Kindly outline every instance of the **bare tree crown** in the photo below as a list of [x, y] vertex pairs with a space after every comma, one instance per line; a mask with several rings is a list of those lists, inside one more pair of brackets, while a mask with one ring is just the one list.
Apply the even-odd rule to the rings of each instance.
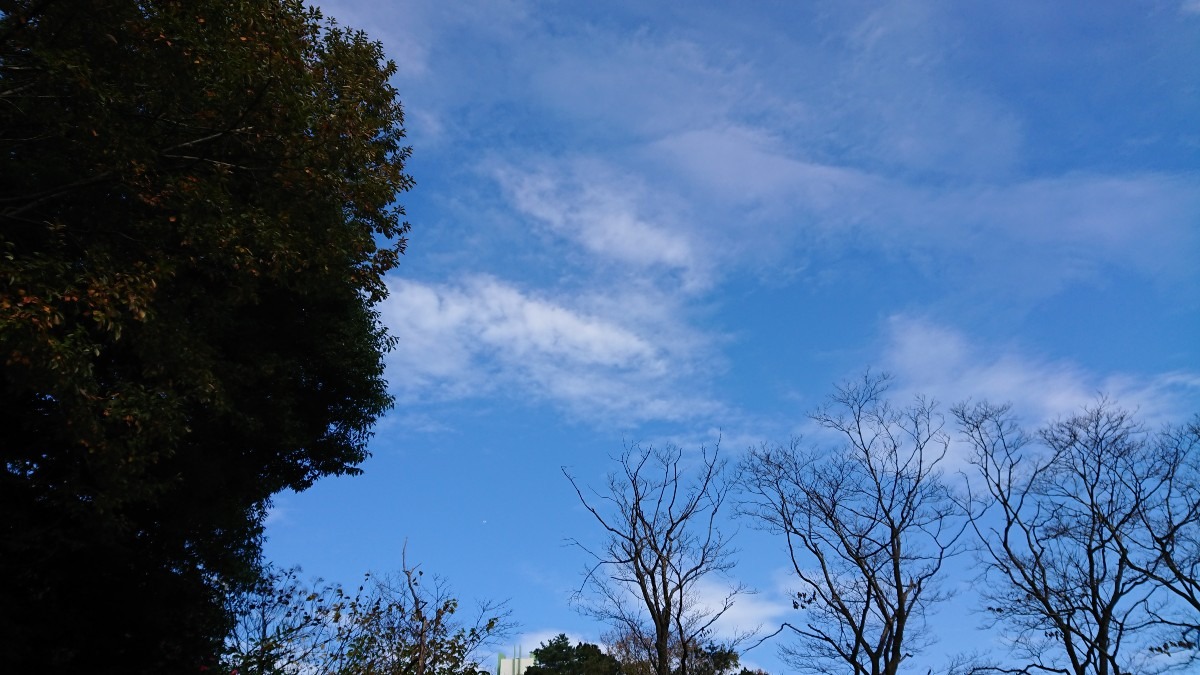
[[1032, 433], [1024, 430], [1008, 405], [962, 404], [953, 410], [973, 451], [971, 523], [975, 532], [991, 624], [1006, 630], [1017, 666], [991, 669], [1006, 672], [1112, 675], [1160, 672], [1180, 664], [1180, 658], [1194, 657], [1200, 612], [1197, 596], [1197, 484], [1193, 449], [1198, 443], [1194, 427], [1150, 433], [1127, 411], [1102, 398], [1095, 404]]
[[764, 446], [751, 451], [742, 464], [741, 475], [746, 497], [741, 510], [768, 530], [784, 536], [798, 586], [791, 603], [803, 618], [780, 627], [796, 640], [782, 649], [786, 659], [799, 670], [811, 672], [851, 672], [863, 675], [894, 675], [905, 661], [931, 641], [923, 623], [926, 610], [944, 597], [935, 588], [945, 560], [954, 554], [965, 522], [938, 469], [950, 443], [934, 403], [920, 398], [907, 408], [897, 408], [884, 398], [889, 378], [868, 374], [843, 386], [810, 418], [836, 441], [808, 447], [798, 438], [786, 445]]
[[691, 470], [682, 449], [674, 446], [651, 447], [630, 446], [617, 458], [618, 468], [609, 476], [605, 490], [585, 493], [571, 474], [563, 470], [580, 500], [606, 533], [602, 547], [590, 547], [577, 540], [573, 542], [593, 557], [577, 597], [583, 611], [610, 624], [639, 658], [651, 664], [654, 675], [688, 675], [692, 663], [712, 634], [713, 626], [746, 588], [734, 582], [714, 606], [699, 597], [699, 584], [708, 577], [723, 576], [734, 567], [733, 550], [726, 535], [719, 526], [719, 517], [732, 488], [724, 478], [725, 462], [718, 457], [718, 449], [702, 449]]

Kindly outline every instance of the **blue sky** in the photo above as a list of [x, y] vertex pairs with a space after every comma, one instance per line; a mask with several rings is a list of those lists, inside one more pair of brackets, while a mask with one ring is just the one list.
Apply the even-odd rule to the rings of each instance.
[[[382, 313], [399, 346], [387, 359], [396, 408], [380, 424], [363, 477], [327, 479], [302, 495], [280, 494], [269, 519], [267, 556], [323, 578], [351, 582], [363, 571], [397, 569], [405, 540], [409, 558], [446, 577], [462, 598], [510, 599], [525, 652], [559, 631], [596, 641], [602, 628], [570, 609], [587, 558], [565, 540], [600, 541], [560, 468], [598, 487], [625, 443], [715, 445], [734, 461], [751, 444], [786, 441], [837, 383], [869, 369], [893, 373], [897, 401], [924, 392], [949, 406], [968, 397], [1012, 402], [1033, 423], [1075, 410], [1104, 392], [1153, 423], [1184, 420], [1200, 406], [1200, 2], [604, 2], [322, 2], [326, 13], [379, 39], [400, 70], [394, 79], [406, 109], [416, 189], [402, 198], [414, 230]], [[742, 526], [737, 576], [760, 591], [736, 607], [736, 624], [774, 623], [788, 616], [781, 543]], [[768, 645], [745, 660], [784, 672]]]

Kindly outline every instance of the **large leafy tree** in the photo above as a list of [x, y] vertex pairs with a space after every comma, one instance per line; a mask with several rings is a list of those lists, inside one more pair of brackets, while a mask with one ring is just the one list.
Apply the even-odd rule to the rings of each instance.
[[294, 0], [5, 0], [0, 6], [0, 499], [0, 650], [7, 662], [36, 672], [188, 672], [216, 654], [229, 622], [222, 596], [256, 577], [261, 520], [272, 493], [304, 489], [320, 476], [353, 473], [364, 458], [371, 424], [390, 405], [380, 355], [390, 344], [373, 307], [386, 293], [383, 277], [403, 251], [406, 226], [394, 196], [409, 187], [401, 106], [388, 80], [395, 68], [362, 33], [343, 30]]

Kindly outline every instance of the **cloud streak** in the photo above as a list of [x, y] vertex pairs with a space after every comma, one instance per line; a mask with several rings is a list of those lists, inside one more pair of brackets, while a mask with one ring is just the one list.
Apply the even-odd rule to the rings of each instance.
[[[1200, 251], [1200, 236], [1191, 225], [1200, 215], [1200, 193], [1194, 177], [1151, 173], [1119, 175], [1083, 173], [1009, 181], [972, 181], [934, 188], [841, 165], [821, 163], [792, 156], [785, 145], [763, 130], [736, 127], [682, 133], [657, 141], [648, 151], [682, 180], [675, 186], [691, 204], [707, 198], [707, 212], [719, 214], [715, 222], [695, 224], [692, 236], [709, 240], [727, 238], [727, 250], [741, 250], [753, 261], [783, 249], [800, 250], [816, 243], [834, 251], [849, 247], [945, 261], [939, 269], [989, 290], [1000, 283], [1032, 296], [1051, 293], [1074, 281], [1095, 281], [1102, 270], [1113, 266], [1173, 282], [1194, 275], [1193, 257]], [[780, 221], [778, 225], [746, 223], [746, 217]]]
[[[662, 305], [654, 314], [644, 302], [640, 311], [635, 301], [619, 304], [631, 310], [624, 317], [607, 313], [616, 307], [599, 301], [591, 302], [591, 310], [527, 293], [493, 277], [476, 277], [457, 284], [430, 284], [406, 280], [392, 282], [390, 297], [381, 308], [384, 320], [399, 346], [387, 357], [391, 387], [405, 400], [415, 401], [431, 396], [442, 400], [505, 394], [547, 400], [586, 420], [627, 424], [651, 420], [679, 420], [714, 412], [720, 406], [699, 392], [695, 380], [706, 362], [705, 346]], [[589, 304], [588, 298], [576, 298], [577, 305]]]
[[882, 355], [882, 364], [898, 379], [900, 400], [920, 392], [950, 405], [969, 399], [1013, 404], [1016, 411], [1030, 424], [1036, 426], [1058, 417], [1073, 414], [1105, 395], [1123, 406], [1138, 409], [1143, 419], [1153, 424], [1179, 421], [1193, 411], [1188, 406], [1200, 402], [1200, 372], [1188, 371], [1143, 375], [1116, 373], [1096, 374], [1069, 360], [1030, 356], [1010, 347], [990, 348], [973, 342], [960, 330], [917, 317], [897, 315], [890, 318], [887, 325], [887, 343]]
[[596, 162], [578, 162], [564, 166], [524, 170], [508, 167], [495, 170], [495, 176], [514, 208], [521, 214], [547, 226], [556, 233], [568, 238], [602, 260], [614, 261], [647, 271], [651, 274], [674, 270], [682, 272], [687, 287], [703, 286], [703, 276], [699, 268], [699, 256], [688, 238], [676, 230], [670, 212], [648, 206], [645, 191], [636, 179], [618, 176]]

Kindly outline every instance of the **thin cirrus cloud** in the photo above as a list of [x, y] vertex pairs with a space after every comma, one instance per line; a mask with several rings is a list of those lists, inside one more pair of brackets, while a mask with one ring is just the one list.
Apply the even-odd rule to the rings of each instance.
[[[475, 40], [512, 58], [477, 62], [459, 50], [423, 54], [416, 62], [450, 70], [440, 78], [420, 77], [418, 117], [455, 119], [467, 93], [493, 105], [500, 115], [482, 129], [463, 129], [463, 151], [477, 152], [468, 137], [489, 144], [484, 154], [504, 154], [512, 163], [491, 173], [515, 214], [574, 242], [595, 258], [587, 266], [618, 262], [659, 278], [664, 273], [679, 275], [684, 291], [708, 290], [733, 270], [794, 263], [813, 246], [868, 248], [929, 260], [956, 280], [988, 292], [1012, 284], [1024, 298], [1041, 298], [1079, 279], [1094, 280], [1109, 262], [1153, 278], [1194, 274], [1190, 261], [1200, 249], [1191, 223], [1200, 213], [1200, 194], [1193, 176], [1085, 171], [1021, 175], [1026, 148], [1025, 126], [1037, 122], [1002, 91], [961, 75], [968, 49], [954, 40], [962, 17], [933, 2], [896, 3], [866, 13], [832, 4], [788, 13], [790, 22], [762, 24], [749, 15], [716, 42], [700, 39], [705, 12], [658, 30], [603, 22], [553, 22], [533, 3], [513, 2], [454, 12], [417, 2], [414, 22], [385, 22], [415, 44], [455, 44]], [[508, 146], [511, 133], [531, 120], [502, 116], [511, 107], [541, 113], [572, 130], [575, 141], [564, 147]], [[443, 97], [454, 77], [473, 75], [480, 86], [454, 88], [455, 96]], [[761, 34], [753, 49], [732, 39], [738, 28]], [[826, 34], [808, 34], [813, 25], [825, 26]]]
[[[648, 302], [592, 302], [592, 312], [528, 293], [492, 277], [476, 277], [459, 283], [433, 284], [407, 280], [392, 281], [390, 298], [382, 305], [382, 317], [398, 345], [387, 357], [392, 388], [405, 400], [454, 399], [502, 395], [506, 390], [545, 400], [589, 421], [628, 424], [649, 420], [684, 419], [714, 411], [718, 405], [698, 392], [697, 374], [706, 360], [703, 339], [688, 332], [661, 305], [656, 312]], [[628, 313], [619, 317], [607, 313], [619, 306], [630, 308]]]
[[787, 155], [785, 146], [764, 129], [738, 125], [731, 126], [689, 130], [666, 136], [648, 145], [646, 153], [673, 168], [681, 178], [702, 187], [709, 195], [734, 204], [784, 199], [807, 204], [815, 210], [827, 210], [843, 204], [870, 188], [873, 179], [867, 174], [857, 170], [793, 158]]
[[[715, 635], [728, 640], [732, 640], [771, 631], [789, 614], [792, 608], [781, 599], [788, 596], [781, 588], [773, 588], [763, 592], [748, 591], [734, 597], [732, 604], [713, 624], [712, 629]], [[693, 587], [694, 599], [697, 605], [708, 612], [714, 612], [722, 606], [730, 591], [730, 585], [721, 583], [718, 578], [707, 578], [700, 581]]]
[[[1002, 78], [967, 78], [972, 48], [956, 38], [963, 27], [961, 13], [930, 2], [896, 3], [867, 12], [833, 3], [785, 12], [785, 17], [723, 16], [729, 30], [704, 32], [719, 12], [688, 12], [677, 21], [649, 21], [639, 10], [583, 21], [541, 10], [537, 3], [508, 2], [462, 12], [419, 2], [408, 11], [416, 20], [384, 22], [416, 46], [420, 72], [400, 73], [414, 88], [416, 109], [460, 132], [454, 164], [479, 166], [503, 197], [500, 211], [528, 228], [514, 228], [528, 260], [569, 260], [571, 281], [597, 297], [619, 282], [655, 288], [676, 308], [718, 302], [725, 283], [747, 273], [766, 278], [781, 270], [810, 269], [835, 276], [860, 252], [904, 262], [946, 292], [939, 298], [913, 296], [908, 305], [934, 305], [952, 295], [955, 302], [998, 302], [1022, 311], [1076, 284], [1103, 285], [1114, 271], [1172, 288], [1196, 287], [1195, 257], [1200, 251], [1200, 194], [1194, 176], [1064, 161], [1044, 168], [1027, 165], [1039, 108], [1013, 96]], [[563, 299], [560, 288], [536, 292], [491, 278], [489, 282], [423, 279], [393, 297], [419, 320], [394, 322], [406, 350], [423, 355], [398, 386], [403, 392], [429, 389], [446, 396], [474, 395], [503, 380], [571, 410], [656, 410], [677, 420], [679, 403], [667, 390], [683, 381], [711, 385], [693, 343], [720, 341], [681, 320], [666, 337], [656, 331], [663, 325]], [[506, 279], [540, 276], [490, 259], [473, 267]], [[549, 232], [559, 240], [549, 247], [535, 236]]]
[[634, 29], [630, 34], [588, 28], [566, 36], [549, 39], [541, 46], [551, 56], [533, 68], [530, 94], [556, 112], [569, 116], [575, 123], [599, 128], [622, 137], [653, 137], [682, 128], [708, 125], [734, 114], [757, 94], [755, 81], [737, 58], [725, 58], [716, 50], [677, 34]]
[[1126, 269], [1148, 278], [1174, 282], [1194, 277], [1193, 256], [1200, 248], [1200, 236], [1186, 225], [1200, 214], [1200, 192], [1187, 177], [1165, 174], [1098, 175], [1080, 174], [1002, 183], [975, 183], [938, 190], [845, 167], [791, 158], [763, 132], [738, 128], [682, 133], [647, 146], [645, 154], [667, 170], [623, 173], [592, 158], [536, 164], [534, 169], [505, 168], [494, 173], [511, 210], [581, 247], [596, 265], [621, 262], [649, 279], [677, 274], [685, 294], [708, 290], [731, 272], [770, 259], [789, 263], [815, 244], [835, 251], [846, 247], [875, 249], [885, 254], [940, 260], [937, 273], [959, 284], [960, 292], [990, 292], [1002, 284], [1014, 298], [1049, 296], [1069, 283], [1097, 281], [1104, 269]]
[[620, 177], [597, 162], [580, 161], [564, 165], [526, 169], [508, 167], [497, 169], [494, 175], [515, 211], [548, 227], [554, 232], [571, 240], [599, 259], [615, 261], [639, 268], [683, 273], [685, 287], [696, 287], [704, 285], [697, 252], [686, 234], [670, 227], [673, 215], [663, 208], [647, 209], [648, 200], [640, 182], [628, 176]]
[[[734, 221], [740, 225], [726, 250], [744, 250], [750, 256], [817, 241], [828, 247], [869, 247], [889, 253], [936, 257], [946, 263], [939, 268], [989, 289], [1002, 283], [1031, 295], [1050, 293], [1069, 282], [1096, 276], [1098, 270], [1110, 266], [1132, 270], [1147, 277], [1174, 281], [1194, 275], [1193, 257], [1200, 249], [1200, 237], [1190, 225], [1200, 214], [1200, 193], [1193, 176], [1151, 173], [1117, 175], [1088, 173], [999, 181], [973, 181], [936, 188], [851, 167], [805, 160], [765, 130], [740, 127], [683, 132], [652, 143], [646, 151], [667, 173], [660, 190], [678, 189], [680, 202], [707, 200], [714, 221], [693, 223], [693, 236], [720, 237], [719, 223]], [[747, 221], [755, 216], [775, 221], [791, 220], [788, 227]]]
[[1155, 423], [1181, 419], [1200, 398], [1200, 372], [1183, 371], [1144, 375], [1114, 373], [1098, 375], [1069, 360], [1040, 358], [1011, 347], [992, 349], [973, 342], [963, 333], [955, 328], [919, 317], [896, 315], [888, 319], [887, 342], [880, 359], [885, 368], [897, 378], [900, 388], [898, 400], [917, 394], [930, 396], [946, 405], [972, 400], [1014, 404], [1016, 413], [1032, 426], [1075, 413], [1104, 397], [1123, 407], [1137, 410], [1144, 421]]

